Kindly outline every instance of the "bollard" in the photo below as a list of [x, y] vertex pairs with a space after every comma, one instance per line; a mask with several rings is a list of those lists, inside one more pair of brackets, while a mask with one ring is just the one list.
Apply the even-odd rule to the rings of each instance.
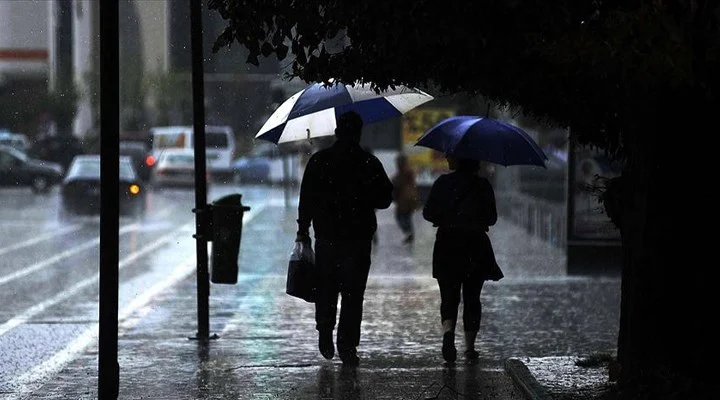
[[251, 209], [241, 203], [242, 194], [231, 194], [216, 200], [209, 205], [211, 215], [209, 231], [211, 244], [210, 267], [210, 279], [212, 283], [223, 284], [233, 284], [237, 283], [239, 269], [238, 262], [239, 250], [242, 233], [242, 223], [244, 212]]

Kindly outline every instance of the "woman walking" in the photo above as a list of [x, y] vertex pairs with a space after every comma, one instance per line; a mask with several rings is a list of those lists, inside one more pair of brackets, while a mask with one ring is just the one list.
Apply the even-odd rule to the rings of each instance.
[[475, 341], [479, 331], [482, 311], [481, 307], [480, 296], [483, 285], [486, 280], [498, 280], [502, 278], [502, 273], [497, 265], [491, 243], [487, 234], [489, 227], [496, 223], [497, 215], [494, 192], [490, 182], [479, 174], [480, 161], [454, 158], [446, 155], [448, 165], [452, 172], [439, 177], [432, 186], [423, 210], [423, 217], [437, 227], [436, 239], [433, 252], [432, 275], [438, 282], [441, 300], [440, 314], [443, 329], [442, 352], [444, 359], [448, 362], [455, 362], [457, 354], [455, 343], [455, 330], [461, 296], [464, 305], [463, 312], [463, 323], [466, 359], [476, 360], [480, 355], [475, 349]]

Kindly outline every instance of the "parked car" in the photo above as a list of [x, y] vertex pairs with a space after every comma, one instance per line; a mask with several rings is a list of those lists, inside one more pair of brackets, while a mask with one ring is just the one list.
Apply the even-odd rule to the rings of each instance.
[[36, 193], [47, 193], [52, 187], [60, 182], [63, 176], [63, 169], [59, 164], [32, 158], [13, 147], [5, 146], [0, 145], [0, 186], [29, 187]]
[[194, 150], [190, 149], [165, 149], [158, 154], [156, 164], [153, 173], [152, 183], [154, 188], [171, 187], [178, 187], [193, 188], [195, 184]]
[[232, 165], [233, 169], [234, 177], [236, 183], [270, 183], [271, 160], [269, 157], [259, 156], [244, 156], [235, 160]]
[[0, 145], [7, 145], [5, 146], [13, 147], [22, 152], [27, 152], [29, 148], [29, 141], [26, 135], [18, 133], [14, 133], [7, 131], [0, 131]]
[[[60, 197], [60, 214], [61, 220], [71, 215], [87, 215], [100, 214], [100, 155], [94, 155], [79, 155], [74, 158], [61, 184]], [[127, 156], [121, 156], [119, 165], [120, 193], [120, 214], [136, 217], [144, 216], [146, 209], [146, 190], [144, 182], [139, 178], [133, 166], [131, 158]]]
[[136, 171], [141, 179], [145, 182], [149, 182], [152, 176], [152, 170], [156, 162], [155, 157], [152, 156], [148, 147], [144, 142], [138, 141], [120, 141], [119, 146], [120, 155], [129, 156], [132, 161]]

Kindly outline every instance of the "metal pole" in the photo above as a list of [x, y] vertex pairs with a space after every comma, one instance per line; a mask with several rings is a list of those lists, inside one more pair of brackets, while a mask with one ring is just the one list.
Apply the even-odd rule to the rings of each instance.
[[119, 42], [119, 31], [118, 4], [117, 0], [102, 0], [99, 5], [100, 53], [100, 103], [101, 119], [100, 123], [101, 185], [99, 280], [99, 363], [98, 396], [102, 399], [116, 399], [119, 394], [118, 335], [119, 247]]
[[204, 83], [202, 29], [202, 0], [190, 0], [192, 75], [193, 109], [193, 134], [195, 173], [195, 196], [196, 232], [197, 270], [196, 274], [197, 286], [197, 298], [198, 328], [196, 339], [201, 340], [209, 340], [209, 275], [207, 246], [208, 240], [206, 236], [208, 219], [206, 161], [204, 91]]

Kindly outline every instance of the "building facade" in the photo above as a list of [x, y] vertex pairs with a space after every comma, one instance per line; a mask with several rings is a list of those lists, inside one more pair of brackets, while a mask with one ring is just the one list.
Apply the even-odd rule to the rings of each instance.
[[[77, 97], [74, 119], [66, 130], [78, 137], [90, 137], [98, 134], [99, 118], [99, 2], [95, 0], [0, 0], [0, 88], [48, 93], [70, 87], [76, 89]], [[192, 122], [191, 62], [189, 0], [120, 0], [121, 117], [122, 130], [145, 131], [157, 124], [187, 124]], [[203, 19], [204, 32], [206, 121], [213, 124], [230, 125], [236, 132], [240, 146], [251, 146], [254, 134], [271, 104], [273, 91], [284, 84], [280, 78], [279, 61], [266, 58], [259, 67], [245, 63], [247, 55], [242, 45], [212, 53], [212, 44], [225, 23], [220, 17], [205, 8]], [[38, 119], [54, 121], [50, 110], [37, 109]], [[59, 127], [55, 126], [46, 133], [54, 134]]]

